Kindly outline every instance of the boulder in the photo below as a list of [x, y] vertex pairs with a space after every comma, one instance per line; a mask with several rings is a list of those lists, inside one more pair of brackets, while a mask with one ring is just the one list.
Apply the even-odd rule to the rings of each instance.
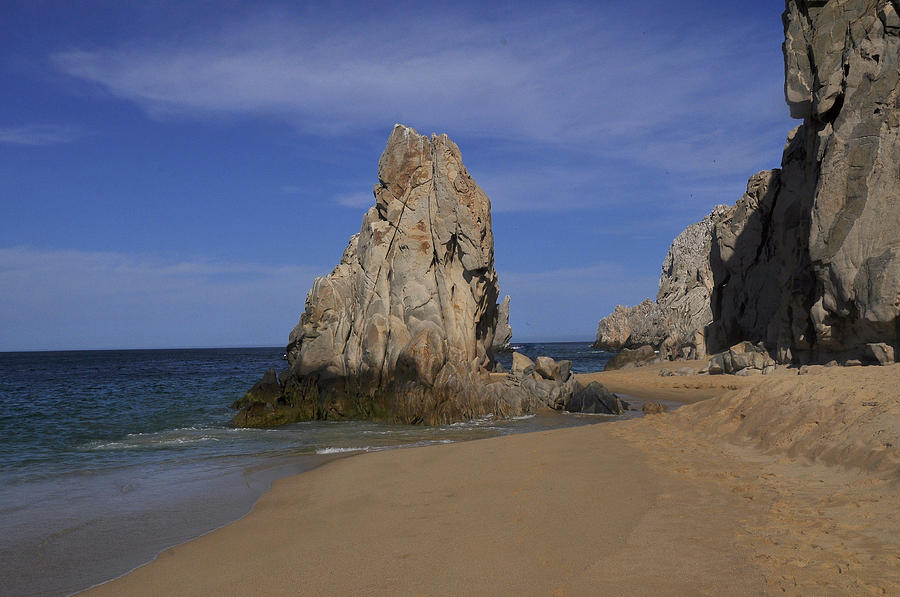
[[535, 363], [528, 357], [518, 352], [514, 352], [510, 374], [518, 378], [530, 377], [535, 370]]
[[568, 360], [564, 360], [556, 361], [550, 357], [540, 356], [536, 358], [534, 371], [545, 379], [564, 382], [571, 377], [572, 361]]
[[714, 355], [710, 358], [707, 370], [709, 374], [734, 374], [745, 371], [742, 375], [750, 375], [754, 372], [761, 372], [770, 367], [774, 367], [775, 362], [761, 344], [756, 345], [745, 340], [733, 346], [726, 351]]
[[895, 353], [893, 347], [885, 343], [868, 343], [866, 346], [866, 353], [865, 355], [869, 361], [882, 365], [887, 365], [895, 362]]
[[424, 136], [403, 125], [395, 125], [380, 159], [372, 206], [365, 213], [359, 233], [351, 237], [339, 264], [325, 277], [316, 279], [306, 298], [305, 309], [290, 336], [286, 352], [289, 368], [277, 400], [244, 405], [234, 420], [235, 425], [252, 426], [311, 419], [337, 420], [365, 418], [399, 422], [437, 424], [468, 419], [490, 413], [500, 417], [533, 412], [544, 397], [522, 387], [523, 377], [500, 382], [488, 373], [494, 368], [493, 347], [505, 340], [509, 300], [499, 304], [489, 199], [471, 177], [463, 163], [459, 148], [445, 135]]
[[565, 404], [565, 411], [576, 413], [599, 414], [609, 414], [618, 415], [622, 414], [627, 410], [627, 406], [614, 394], [610, 392], [599, 382], [593, 381], [586, 388], [579, 385], [569, 400]]
[[623, 349], [606, 363], [604, 370], [614, 370], [645, 365], [658, 361], [659, 359], [652, 346], [646, 345], [635, 349]]
[[533, 375], [530, 377], [526, 378], [521, 381], [521, 387], [531, 395], [536, 396], [539, 403], [545, 405], [554, 410], [563, 410], [577, 388], [574, 378], [565, 383], [557, 381], [549, 380], [544, 379], [537, 375]]
[[571, 360], [558, 360], [557, 363], [557, 368], [555, 380], [559, 381], [566, 382], [572, 378], [572, 368], [573, 364]]
[[543, 356], [538, 356], [535, 361], [534, 370], [535, 372], [545, 379], [550, 380], [556, 379], [558, 372], [558, 366], [555, 360], [549, 357]]
[[646, 415], [659, 414], [663, 413], [667, 411], [667, 407], [663, 404], [659, 402], [646, 402], [642, 405], [641, 410]]

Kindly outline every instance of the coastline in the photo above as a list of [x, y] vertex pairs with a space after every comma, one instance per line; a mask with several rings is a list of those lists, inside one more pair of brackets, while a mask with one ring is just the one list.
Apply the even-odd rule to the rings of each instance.
[[[83, 595], [154, 594], [282, 594], [301, 587], [313, 594], [610, 594], [764, 594], [777, 592], [841, 594], [887, 590], [900, 583], [900, 522], [892, 506], [900, 495], [896, 448], [886, 437], [900, 435], [900, 398], [897, 387], [900, 365], [888, 367], [836, 368], [800, 377], [788, 369], [770, 379], [699, 376], [661, 378], [650, 369], [640, 372], [627, 393], [639, 396], [655, 386], [669, 386], [670, 396], [699, 389], [717, 393], [714, 399], [643, 419], [404, 450], [364, 454], [276, 481], [248, 515], [213, 532], [163, 552], [154, 561], [118, 579], [87, 590]], [[793, 412], [794, 445], [767, 445], [764, 428], [779, 417], [781, 404], [821, 398], [830, 392], [845, 422], [829, 421], [829, 434], [840, 436], [840, 445], [863, 445], [862, 452], [881, 451], [880, 461], [838, 457], [817, 452], [810, 422]], [[869, 442], [872, 393], [877, 394], [881, 449]], [[747, 428], [735, 409], [747, 412], [756, 429]], [[814, 418], [822, 411], [805, 408]]]
[[[141, 470], [139, 476], [131, 477], [128, 469], [86, 475], [80, 482], [48, 480], [41, 486], [49, 493], [32, 504], [4, 508], [5, 535], [0, 551], [4, 563], [3, 586], [11, 595], [67, 595], [118, 577], [150, 561], [167, 548], [179, 545], [229, 524], [246, 515], [277, 479], [302, 473], [345, 455], [305, 455], [270, 459], [242, 458], [229, 465], [222, 463], [173, 469], [165, 467]], [[36, 520], [30, 511], [42, 509], [47, 515]], [[14, 504], [22, 500], [12, 493], [5, 501]], [[28, 494], [35, 490], [31, 487], [12, 487]]]

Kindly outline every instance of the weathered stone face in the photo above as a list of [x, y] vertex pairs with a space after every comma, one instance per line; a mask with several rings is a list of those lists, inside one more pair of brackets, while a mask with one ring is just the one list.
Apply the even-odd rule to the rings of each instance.
[[619, 329], [639, 329], [667, 354], [689, 342], [693, 332], [697, 355], [721, 351], [743, 340], [762, 341], [778, 360], [803, 362], [866, 357], [868, 344], [881, 343], [896, 347], [900, 341], [900, 74], [900, 22], [896, 2], [856, 0], [788, 1], [784, 17], [785, 95], [793, 116], [805, 121], [789, 135], [780, 170], [761, 172], [750, 179], [747, 192], [733, 208], [716, 208], [705, 221], [707, 234], [696, 234], [696, 241], [679, 245], [679, 240], [699, 224], [689, 228], [673, 244], [663, 269], [657, 301], [638, 310], [617, 312], [600, 324], [601, 331], [614, 327], [610, 322], [627, 313], [628, 321], [615, 323]]
[[374, 187], [375, 204], [365, 215], [360, 233], [352, 238], [340, 264], [330, 275], [317, 280], [307, 299], [307, 310], [290, 336], [289, 364], [301, 375], [317, 373], [325, 377], [360, 377], [382, 386], [401, 361], [412, 363], [427, 379], [432, 379], [447, 361], [475, 369], [487, 366], [497, 318], [497, 277], [494, 269], [490, 201], [465, 170], [457, 146], [444, 135], [427, 138], [404, 126], [395, 126], [379, 163], [379, 183]]
[[[316, 280], [307, 297], [305, 310], [290, 336], [287, 354], [290, 368], [283, 381], [282, 396], [274, 407], [279, 420], [365, 418], [432, 423], [462, 420], [489, 413], [502, 417], [532, 411], [539, 397], [521, 390], [520, 382], [497, 383], [488, 372], [493, 366], [492, 345], [509, 343], [508, 298], [500, 310], [493, 251], [490, 202], [463, 165], [459, 149], [446, 135], [422, 136], [410, 128], [396, 124], [380, 159], [374, 204], [364, 216], [360, 233], [351, 238], [339, 265], [328, 275]], [[251, 408], [245, 408], [234, 420], [239, 425], [256, 425]]]

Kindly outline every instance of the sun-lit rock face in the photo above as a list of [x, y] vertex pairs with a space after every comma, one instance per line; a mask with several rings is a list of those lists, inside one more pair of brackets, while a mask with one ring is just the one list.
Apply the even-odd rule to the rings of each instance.
[[412, 360], [426, 380], [435, 377], [447, 361], [476, 370], [487, 366], [497, 315], [497, 276], [494, 270], [490, 202], [465, 169], [457, 146], [444, 135], [427, 138], [404, 126], [395, 126], [379, 163], [374, 206], [365, 214], [360, 233], [352, 238], [339, 265], [327, 276], [316, 281], [308, 296], [305, 313], [291, 335], [288, 356], [293, 370], [302, 375], [317, 374], [321, 378], [358, 377], [378, 386], [392, 375], [398, 364]]
[[490, 413], [500, 416], [529, 412], [536, 404], [534, 395], [522, 393], [518, 384], [489, 373], [493, 365], [492, 346], [509, 342], [508, 301], [501, 317], [494, 260], [490, 202], [463, 165], [459, 149], [446, 135], [422, 136], [410, 128], [396, 124], [380, 159], [374, 204], [364, 216], [360, 233], [351, 238], [339, 265], [328, 275], [316, 280], [306, 299], [305, 311], [290, 336], [287, 354], [290, 370], [281, 376], [282, 394], [278, 400], [249, 400], [234, 421], [240, 425], [278, 424], [289, 420], [363, 418], [432, 423], [460, 420]]
[[605, 335], [628, 347], [646, 339], [675, 355], [719, 352], [743, 340], [762, 342], [778, 360], [803, 362], [870, 358], [873, 343], [896, 347], [900, 341], [900, 98], [900, 22], [896, 2], [856, 0], [790, 1], [784, 14], [785, 95], [792, 115], [805, 121], [789, 134], [780, 169], [761, 172], [751, 178], [745, 195], [731, 208], [717, 208], [703, 222], [687, 229], [674, 243], [664, 265], [657, 302], [639, 308], [623, 308], [601, 322], [597, 342]]

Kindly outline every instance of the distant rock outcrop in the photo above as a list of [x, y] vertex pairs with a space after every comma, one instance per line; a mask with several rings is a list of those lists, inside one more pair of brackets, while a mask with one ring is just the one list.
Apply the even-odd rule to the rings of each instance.
[[593, 346], [598, 349], [609, 350], [619, 350], [625, 348], [634, 348], [644, 345], [659, 345], [662, 340], [659, 335], [664, 327], [659, 319], [660, 311], [655, 303], [648, 298], [639, 304], [631, 307], [618, 305], [611, 314], [599, 322], [596, 340]]
[[648, 345], [663, 348], [666, 356], [683, 356], [687, 358], [705, 355], [704, 328], [712, 319], [710, 298], [714, 285], [710, 259], [714, 228], [730, 209], [725, 206], [718, 206], [700, 222], [690, 226], [677, 236], [671, 245], [663, 262], [656, 302], [648, 299], [633, 307], [617, 306], [612, 314], [599, 322], [595, 347], [608, 350], [633, 349]]
[[[784, 15], [785, 95], [793, 117], [805, 119], [803, 124], [789, 134], [780, 169], [754, 174], [743, 197], [731, 208], [719, 206], [703, 221], [688, 228], [675, 240], [665, 261], [656, 302], [617, 310], [599, 324], [597, 344], [632, 346], [649, 342], [670, 358], [718, 352], [744, 341], [759, 342], [780, 362], [824, 362], [834, 359], [885, 362], [900, 342], [900, 168], [900, 65], [900, 19], [896, 2], [852, 0], [809, 1], [789, 0]], [[872, 344], [883, 344], [888, 350], [872, 350]]]
[[289, 369], [278, 381], [281, 392], [272, 392], [271, 374], [246, 395], [233, 422], [240, 426], [262, 426], [298, 420], [368, 418], [414, 423], [444, 423], [483, 415], [510, 416], [533, 411], [545, 399], [559, 401], [534, 378], [490, 374], [494, 364], [492, 348], [509, 342], [508, 298], [499, 306], [489, 199], [473, 180], [463, 164], [459, 149], [446, 135], [422, 136], [406, 126], [395, 125], [379, 162], [374, 206], [365, 213], [360, 233], [351, 238], [340, 262], [330, 274], [316, 280], [307, 297], [305, 311], [291, 334], [287, 350]]

